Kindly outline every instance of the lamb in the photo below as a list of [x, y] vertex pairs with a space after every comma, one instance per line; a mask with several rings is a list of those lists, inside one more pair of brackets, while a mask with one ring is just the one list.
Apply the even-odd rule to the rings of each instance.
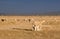
[[34, 25], [33, 24], [33, 29], [32, 30], [36, 31], [40, 31], [40, 26]]
[[33, 24], [33, 27], [32, 25], [33, 29], [31, 30], [37, 31], [41, 31], [42, 27], [42, 25], [41, 27], [42, 23], [46, 22], [45, 21], [44, 19], [43, 21], [39, 23], [35, 21]]

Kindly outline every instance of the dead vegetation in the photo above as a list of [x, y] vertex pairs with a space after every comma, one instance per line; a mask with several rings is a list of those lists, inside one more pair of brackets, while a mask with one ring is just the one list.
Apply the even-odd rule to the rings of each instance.
[[41, 32], [32, 31], [20, 30], [0, 30], [0, 39], [60, 39], [60, 31], [39, 31]]
[[[0, 16], [0, 39], [60, 39], [60, 16], [8, 16], [10, 17], [6, 16]], [[33, 24], [38, 25], [43, 28], [42, 29], [41, 31], [34, 31], [31, 29]], [[3, 18], [4, 18], [4, 19], [3, 20]], [[36, 22], [36, 23], [35, 24], [35, 22]], [[2, 28], [2, 29], [1, 30], [1, 28]], [[5, 29], [6, 29], [6, 30], [5, 31]]]

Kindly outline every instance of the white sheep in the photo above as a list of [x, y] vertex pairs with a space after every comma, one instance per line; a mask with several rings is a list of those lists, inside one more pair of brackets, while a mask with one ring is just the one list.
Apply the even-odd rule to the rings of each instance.
[[[45, 21], [44, 19], [42, 22], [38, 22], [34, 21], [33, 24], [33, 29], [31, 30], [37, 31], [41, 31], [43, 26], [42, 27], [42, 23], [46, 22]], [[39, 25], [40, 25], [40, 26], [39, 27]]]
[[36, 31], [40, 31], [40, 26], [34, 25], [33, 24], [33, 29], [32, 30]]

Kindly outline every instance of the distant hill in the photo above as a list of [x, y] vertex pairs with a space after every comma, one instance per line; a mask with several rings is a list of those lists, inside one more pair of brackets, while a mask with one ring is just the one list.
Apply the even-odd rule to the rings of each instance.
[[24, 16], [35, 15], [39, 15], [37, 16], [42, 15], [50, 15], [48, 16], [53, 15], [53, 16], [56, 15], [60, 15], [60, 11], [56, 11], [58, 12], [52, 12], [40, 13], [25, 13], [27, 14], [23, 13], [18, 13], [20, 14], [16, 13], [8, 13], [10, 14], [6, 13], [0, 13], [0, 17], [2, 15], [6, 16], [5, 15], [9, 16], [10, 15], [22, 16], [26, 15]]
[[45, 15], [60, 15], [60, 11], [56, 12], [49, 12], [42, 14]]

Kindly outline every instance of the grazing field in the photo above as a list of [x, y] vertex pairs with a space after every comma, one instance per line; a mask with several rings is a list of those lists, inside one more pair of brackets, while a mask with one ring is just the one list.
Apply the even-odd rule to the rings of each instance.
[[0, 39], [60, 39], [60, 31], [42, 31], [36, 32], [38, 31], [33, 31], [21, 30], [0, 30]]
[[[60, 39], [60, 16], [0, 16], [0, 39]], [[33, 25], [36, 25], [41, 27], [40, 30], [41, 31], [33, 31], [32, 28]]]

